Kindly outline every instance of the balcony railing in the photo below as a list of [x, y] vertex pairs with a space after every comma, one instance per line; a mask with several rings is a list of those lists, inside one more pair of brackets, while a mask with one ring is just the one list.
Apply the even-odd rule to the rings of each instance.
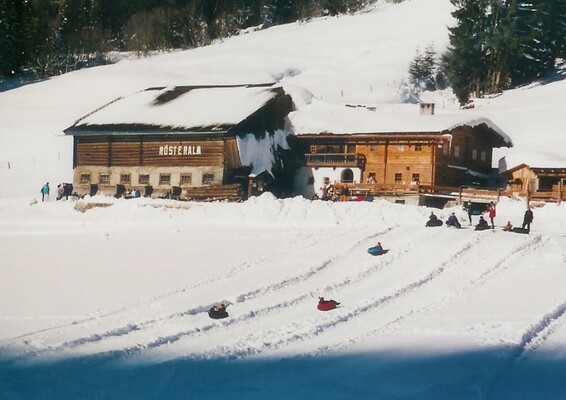
[[343, 154], [329, 153], [310, 153], [305, 155], [306, 166], [318, 167], [325, 166], [337, 167], [344, 166], [350, 167], [354, 166], [358, 166], [359, 160], [359, 155], [352, 153]]

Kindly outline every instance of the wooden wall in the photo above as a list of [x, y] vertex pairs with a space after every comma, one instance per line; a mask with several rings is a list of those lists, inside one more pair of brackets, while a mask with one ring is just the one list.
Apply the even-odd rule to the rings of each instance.
[[[434, 143], [429, 141], [388, 141], [388, 142], [377, 144], [358, 144], [356, 147], [356, 152], [365, 156], [366, 160], [365, 170], [362, 179], [366, 180], [370, 173], [375, 173], [376, 181], [379, 184], [392, 185], [409, 185], [413, 180], [413, 174], [418, 174], [419, 182], [423, 184], [432, 184], [432, 164], [434, 147]], [[396, 181], [396, 174], [401, 174], [401, 181]]]
[[75, 136], [75, 166], [159, 166], [224, 166], [235, 168], [241, 165], [235, 138], [212, 140], [192, 140], [188, 139], [178, 140], [139, 137], [122, 137], [118, 138], [106, 136], [92, 137], [85, 137]]

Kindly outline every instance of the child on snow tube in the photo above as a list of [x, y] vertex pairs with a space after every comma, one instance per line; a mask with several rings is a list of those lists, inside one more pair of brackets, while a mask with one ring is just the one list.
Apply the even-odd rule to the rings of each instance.
[[215, 319], [220, 319], [228, 317], [228, 313], [227, 313], [225, 304], [221, 303], [221, 304], [216, 305], [211, 308], [210, 309], [208, 313], [210, 318]]
[[317, 306], [318, 310], [323, 311], [328, 311], [336, 308], [340, 303], [334, 300], [326, 300], [322, 297], [319, 297], [319, 302]]

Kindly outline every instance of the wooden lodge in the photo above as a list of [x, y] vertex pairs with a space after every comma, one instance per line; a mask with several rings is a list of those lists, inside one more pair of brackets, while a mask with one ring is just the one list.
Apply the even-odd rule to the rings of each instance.
[[560, 202], [566, 200], [566, 166], [549, 166], [550, 163], [546, 163], [546, 166], [537, 166], [523, 163], [501, 173], [508, 180], [508, 190], [515, 196], [525, 197], [529, 200], [535, 200], [555, 202]]
[[305, 197], [322, 196], [331, 185], [335, 195], [373, 195], [397, 197], [406, 194], [419, 194], [426, 187], [428, 195], [457, 191], [464, 185], [488, 185], [492, 176], [492, 152], [495, 147], [512, 147], [511, 140], [488, 119], [466, 119], [461, 116], [434, 115], [434, 105], [421, 105], [421, 113], [406, 114], [381, 112], [357, 107], [344, 107], [333, 110], [323, 118], [320, 110], [299, 114], [291, 113], [290, 117], [295, 127], [295, 134], [289, 139], [292, 147], [299, 155], [301, 162], [295, 186]]
[[91, 194], [101, 193], [121, 196], [135, 189], [143, 196], [183, 198], [239, 198], [247, 196], [249, 188], [261, 186], [255, 181], [262, 171], [254, 171], [243, 143], [250, 134], [256, 141], [269, 140], [268, 136], [282, 130], [287, 116], [292, 107], [291, 98], [279, 87], [268, 84], [246, 85], [183, 86], [151, 88], [111, 102], [78, 120], [74, 125], [65, 130], [65, 135], [73, 135], [74, 147], [73, 167], [74, 171], [73, 184], [77, 194]]

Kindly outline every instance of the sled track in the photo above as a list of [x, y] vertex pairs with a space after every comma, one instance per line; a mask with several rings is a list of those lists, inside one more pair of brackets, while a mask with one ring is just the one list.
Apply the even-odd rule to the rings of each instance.
[[[7, 343], [22, 339], [26, 339], [45, 332], [54, 331], [70, 327], [76, 328], [78, 326], [130, 311], [131, 308], [136, 308], [142, 305], [165, 301], [171, 298], [177, 297], [189, 291], [231, 278], [240, 273], [251, 269], [258, 265], [261, 265], [271, 259], [276, 259], [285, 254], [286, 250], [282, 250], [274, 254], [267, 256], [259, 257], [253, 261], [246, 261], [237, 266], [232, 268], [227, 272], [186, 286], [182, 288], [155, 296], [142, 299], [133, 303], [108, 312], [102, 312], [94, 314], [86, 318], [75, 320], [71, 322], [50, 327], [16, 336], [3, 342]], [[149, 324], [176, 317], [186, 315], [194, 315], [208, 310], [213, 304], [208, 304], [183, 312], [175, 313], [155, 320], [151, 320], [139, 323], [133, 323], [123, 327], [114, 329], [108, 332], [92, 336], [101, 338], [113, 336], [110, 332], [115, 332], [116, 335], [122, 335], [131, 331], [138, 330]], [[311, 240], [307, 241], [302, 238], [296, 240], [290, 245], [302, 248], [307, 248], [317, 241], [310, 236]], [[24, 343], [30, 341], [24, 340]]]
[[[448, 269], [458, 264], [458, 258], [473, 249], [484, 238], [478, 235], [465, 243], [458, 252], [453, 254], [437, 268], [422, 278], [398, 290], [390, 295], [378, 298], [362, 305], [349, 312], [336, 315], [324, 322], [308, 329], [300, 322], [288, 325], [288, 331], [293, 332], [292, 336], [276, 341], [262, 341], [261, 337], [277, 337], [272, 329], [261, 335], [250, 335], [241, 342], [261, 341], [262, 346], [238, 346], [238, 351], [228, 348], [221, 348], [222, 352], [232, 357], [244, 357], [279, 348], [299, 340], [305, 340], [319, 335], [330, 329], [362, 315], [368, 311], [384, 306], [419, 288], [429, 284]], [[312, 298], [320, 289], [307, 294], [280, 302], [272, 306], [250, 311], [238, 317], [207, 324], [174, 334], [160, 337], [155, 340], [123, 349], [111, 350], [110, 353], [126, 355], [134, 355], [145, 349], [154, 349], [183, 339], [208, 333], [212, 330], [221, 329], [280, 311]], [[31, 355], [40, 355], [46, 352], [52, 353], [111, 338], [125, 335], [148, 328], [153, 325], [172, 319], [195, 315], [208, 311], [210, 305], [204, 305], [182, 312], [136, 324], [130, 324], [98, 334], [91, 335], [62, 343], [61, 345], [31, 353]], [[371, 237], [385, 234], [381, 232], [356, 241], [347, 250], [324, 261], [307, 272], [237, 296], [237, 302], [242, 303], [282, 289], [289, 285], [305, 281], [331, 266], [334, 262], [360, 246]], [[346, 278], [339, 282], [326, 286], [323, 290], [332, 290], [351, 285], [363, 280], [382, 269], [387, 264], [392, 264], [415, 246], [414, 242], [404, 248], [390, 254], [386, 260], [380, 259], [380, 263], [374, 263], [368, 268], [352, 277]], [[370, 334], [374, 333], [402, 320], [411, 315], [426, 310], [430, 305], [402, 315]], [[505, 262], [500, 260], [495, 266], [483, 274], [484, 280]], [[346, 346], [360, 339], [359, 338], [337, 345]], [[316, 353], [325, 352], [322, 347]], [[430, 238], [430, 234], [426, 232], [426, 239]], [[480, 276], [477, 285], [481, 282]], [[219, 350], [215, 349], [212, 354]]]
[[513, 266], [515, 260], [522, 258], [526, 254], [528, 254], [531, 248], [537, 246], [541, 243], [541, 237], [539, 236], [529, 240], [526, 244], [521, 243], [512, 250], [506, 254], [501, 256], [497, 262], [490, 268], [478, 277], [469, 281], [468, 285], [463, 286], [451, 294], [417, 309], [409, 311], [384, 324], [384, 325], [356, 337], [340, 343], [336, 343], [331, 346], [322, 346], [315, 350], [303, 355], [321, 355], [330, 351], [345, 348], [360, 341], [370, 338], [411, 317], [420, 314], [424, 312], [443, 307], [450, 300], [461, 296], [469, 291], [480, 287], [486, 284], [490, 278], [497, 274], [501, 273]]
[[[429, 283], [444, 272], [449, 267], [456, 264], [456, 259], [460, 255], [473, 250], [475, 244], [481, 241], [481, 237], [476, 236], [471, 240], [467, 241], [458, 252], [454, 254], [438, 268], [419, 280], [398, 290], [391, 295], [377, 298], [348, 312], [336, 313], [325, 321], [309, 328], [305, 328], [304, 320], [285, 325], [285, 331], [291, 332], [291, 336], [278, 341], [274, 341], [266, 338], [278, 337], [277, 330], [268, 330], [259, 335], [252, 334], [235, 346], [221, 346], [206, 352], [201, 357], [207, 357], [206, 354], [211, 354], [213, 358], [219, 352], [231, 358], [238, 358], [256, 355], [268, 350], [274, 350], [297, 341], [302, 341], [319, 335], [330, 329], [361, 316], [366, 312], [388, 304], [415, 290]], [[235, 319], [212, 325], [212, 328], [222, 328], [260, 316], [269, 315], [274, 311], [281, 311], [285, 308], [312, 298], [310, 293], [275, 305], [270, 307], [248, 313]], [[203, 332], [197, 328], [192, 330], [161, 338], [143, 347], [147, 349], [154, 349]], [[366, 271], [361, 273], [354, 279], [348, 279], [328, 287], [325, 289], [335, 289], [367, 279], [370, 274]], [[245, 346], [250, 341], [261, 342], [260, 346]], [[397, 259], [409, 250], [396, 252]], [[379, 265], [373, 272], [381, 269], [383, 265]], [[389, 263], [393, 263], [393, 260], [388, 259]]]
[[[272, 330], [265, 333], [255, 341], [262, 344], [258, 346], [245, 346], [246, 340], [234, 347], [239, 349], [230, 351], [231, 347], [224, 346], [216, 348], [207, 353], [214, 355], [220, 352], [234, 358], [246, 357], [256, 355], [268, 350], [274, 350], [297, 341], [304, 341], [318, 336], [327, 330], [358, 317], [368, 311], [388, 304], [401, 298], [405, 295], [432, 282], [437, 277], [454, 264], [456, 259], [462, 254], [467, 252], [474, 244], [483, 238], [477, 237], [465, 246], [449, 260], [423, 278], [398, 290], [394, 294], [376, 299], [349, 312], [334, 316], [330, 319], [321, 324], [305, 329], [302, 323], [295, 323], [285, 330], [293, 332], [292, 336], [276, 341], [263, 340], [262, 338], [278, 337], [277, 332]], [[512, 265], [512, 260], [522, 255], [515, 253], [521, 249], [526, 249], [539, 243], [540, 237], [531, 240], [529, 245], [520, 244], [497, 262], [487, 272], [483, 274], [483, 278], [472, 281], [470, 287], [476, 287], [484, 284], [489, 276], [503, 267], [508, 267]], [[456, 294], [444, 298], [439, 302], [435, 302], [417, 310], [412, 310], [403, 315], [398, 316], [392, 321], [372, 332], [372, 334], [401, 321], [407, 317], [424, 311], [436, 305], [445, 302], [448, 298], [458, 296], [465, 292], [468, 287], [459, 290]], [[362, 338], [331, 345], [332, 350], [352, 344]], [[314, 354], [322, 353], [326, 350], [322, 348], [314, 352]]]
[[[203, 304], [184, 311], [175, 313], [137, 323], [129, 323], [121, 327], [90, 335], [35, 351], [27, 352], [26, 356], [37, 356], [47, 353], [52, 353], [90, 343], [99, 342], [105, 339], [124, 336], [137, 331], [141, 331], [155, 325], [175, 319], [206, 313], [213, 304]], [[356, 241], [344, 251], [324, 260], [304, 273], [289, 278], [236, 296], [236, 303], [242, 303], [282, 289], [291, 284], [304, 281], [327, 269], [338, 259], [345, 256], [368, 240], [385, 234], [399, 227], [394, 225], [381, 232], [371, 234]], [[258, 263], [254, 262], [246, 262], [244, 266], [234, 268], [227, 273], [161, 296], [142, 301], [148, 303], [181, 295], [189, 290], [229, 278], [244, 270], [254, 267], [267, 260], [279, 258], [283, 251], [275, 255], [260, 258]], [[129, 309], [124, 308], [117, 311], [67, 324], [49, 328], [19, 336], [13, 339], [23, 339], [24, 344], [30, 343], [29, 337], [48, 331], [70, 327], [74, 328], [81, 323], [92, 322], [104, 317], [116, 315]], [[161, 338], [140, 347], [143, 348], [151, 348], [176, 341], [181, 337], [196, 333], [203, 332], [219, 327], [218, 324], [209, 324], [200, 328], [196, 328], [179, 334]], [[260, 310], [250, 312], [235, 320], [231, 320], [230, 324], [243, 320], [247, 320], [259, 315], [263, 315], [278, 309], [294, 305], [298, 302], [312, 297], [312, 295], [307, 295]], [[302, 248], [309, 248], [313, 243], [302, 240]], [[228, 304], [234, 304], [227, 300], [223, 301]], [[343, 234], [349, 235], [350, 231]]]

